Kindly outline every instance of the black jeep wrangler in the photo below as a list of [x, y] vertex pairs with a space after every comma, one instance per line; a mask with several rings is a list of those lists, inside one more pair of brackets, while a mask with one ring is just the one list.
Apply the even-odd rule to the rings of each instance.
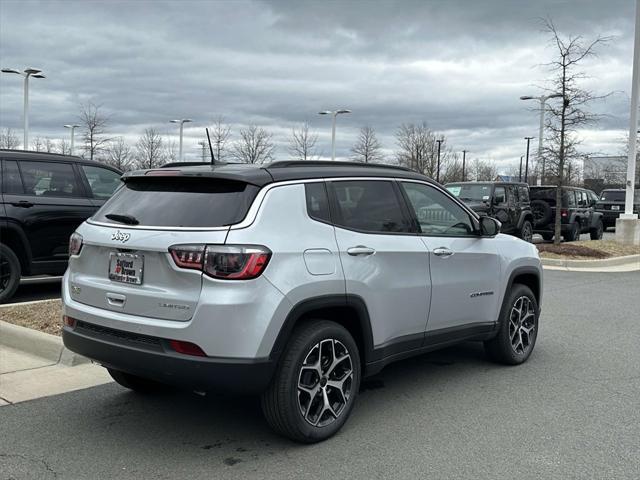
[[530, 206], [529, 189], [527, 183], [501, 182], [462, 182], [458, 183], [449, 183], [445, 185], [448, 190], [480, 215], [487, 215], [499, 220], [502, 224], [501, 231], [521, 238], [526, 241], [532, 242], [533, 232], [533, 214]]
[[61, 275], [67, 267], [69, 237], [79, 225], [99, 208], [121, 183], [121, 172], [108, 166], [76, 157], [53, 154], [10, 150], [0, 150], [0, 303], [4, 303], [12, 296], [19, 284], [21, 276], [38, 275]]
[[[589, 233], [592, 240], [602, 239], [604, 228], [602, 213], [596, 211], [595, 207], [598, 197], [593, 191], [577, 187], [562, 186], [561, 223], [561, 235], [565, 241], [577, 241], [582, 233]], [[531, 205], [534, 217], [534, 233], [540, 233], [545, 240], [551, 240], [554, 236], [557, 186], [534, 186], [530, 187]]]

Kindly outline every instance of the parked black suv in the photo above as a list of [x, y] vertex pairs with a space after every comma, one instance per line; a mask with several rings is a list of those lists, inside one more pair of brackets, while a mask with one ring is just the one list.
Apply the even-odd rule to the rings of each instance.
[[510, 234], [531, 242], [533, 235], [533, 217], [529, 197], [529, 186], [525, 183], [503, 182], [462, 182], [460, 183], [449, 183], [445, 185], [448, 190], [480, 215], [487, 215], [499, 220], [502, 224], [501, 232]]
[[[600, 197], [595, 206], [596, 211], [602, 213], [604, 228], [615, 227], [616, 220], [620, 214], [625, 212], [625, 203], [626, 191], [623, 189], [606, 189], [601, 192]], [[634, 199], [633, 212], [637, 214], [640, 212], [640, 191], [635, 190]]]
[[[582, 188], [566, 186], [562, 188], [561, 223], [561, 233], [564, 241], [575, 241], [579, 239], [581, 233], [589, 233], [592, 240], [602, 239], [604, 228], [602, 213], [596, 212], [595, 207], [598, 197], [593, 191]], [[531, 205], [534, 217], [534, 233], [540, 233], [545, 240], [551, 240], [554, 235], [554, 225], [555, 219], [557, 186], [536, 186], [530, 187]]]
[[22, 276], [37, 275], [61, 275], [67, 267], [69, 237], [80, 224], [94, 213], [111, 195], [120, 184], [121, 172], [105, 165], [75, 157], [47, 153], [0, 150], [0, 303], [7, 301], [14, 293]]

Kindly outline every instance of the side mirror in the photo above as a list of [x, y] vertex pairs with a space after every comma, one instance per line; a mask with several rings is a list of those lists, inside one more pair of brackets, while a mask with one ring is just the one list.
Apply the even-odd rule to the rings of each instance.
[[486, 216], [482, 216], [479, 220], [480, 226], [480, 232], [481, 236], [485, 237], [492, 237], [496, 235], [500, 232], [501, 224], [497, 219], [490, 217]]

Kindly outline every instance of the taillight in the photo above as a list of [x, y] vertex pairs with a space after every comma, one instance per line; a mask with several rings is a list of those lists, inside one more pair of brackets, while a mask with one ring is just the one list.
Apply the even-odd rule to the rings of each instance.
[[246, 280], [258, 277], [265, 269], [270, 259], [272, 252], [264, 246], [252, 245], [175, 245], [168, 248], [177, 267], [192, 269], [199, 269], [212, 278], [232, 280]]
[[568, 215], [568, 210], [564, 209], [561, 209], [561, 217], [567, 217]]
[[82, 247], [83, 242], [83, 238], [79, 233], [74, 232], [70, 237], [69, 242], [69, 255], [71, 256], [79, 254]]
[[178, 245], [168, 248], [174, 261], [178, 267], [185, 268], [202, 270], [205, 246], [206, 245]]

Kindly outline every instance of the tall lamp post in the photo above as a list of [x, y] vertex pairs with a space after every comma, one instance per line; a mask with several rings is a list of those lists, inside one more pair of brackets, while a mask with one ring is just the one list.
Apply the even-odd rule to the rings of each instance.
[[337, 115], [342, 114], [347, 114], [352, 112], [347, 109], [340, 109], [342, 110], [330, 111], [322, 111], [317, 114], [324, 115], [332, 115], [332, 153], [331, 160], [335, 162], [335, 141], [336, 123], [336, 119]]
[[24, 141], [23, 150], [27, 150], [29, 137], [28, 128], [28, 116], [29, 94], [29, 77], [40, 78], [46, 78], [40, 69], [30, 67], [21, 72], [15, 69], [4, 68], [0, 70], [4, 73], [11, 73], [20, 75], [24, 77], [24, 108], [23, 112], [24, 134]]
[[519, 180], [521, 183], [522, 179], [522, 174], [523, 160], [524, 156], [521, 156], [520, 158], [519, 175]]
[[170, 120], [170, 123], [177, 123], [180, 125], [179, 130], [179, 160], [183, 162], [183, 131], [184, 123], [189, 123], [193, 121], [190, 119], [173, 119], [175, 120]]
[[525, 183], [528, 183], [528, 176], [529, 156], [530, 142], [534, 137], [524, 137], [527, 142], [526, 153], [525, 170], [525, 174], [524, 179]]
[[466, 156], [467, 150], [463, 150], [462, 152], [463, 152], [462, 171], [462, 180], [464, 183], [465, 179], [465, 172], [466, 160]]
[[521, 96], [519, 100], [538, 100], [540, 103], [540, 119], [539, 132], [538, 153], [537, 155], [539, 163], [542, 162], [542, 168], [540, 177], [537, 180], [537, 185], [541, 185], [545, 175], [545, 160], [542, 152], [543, 148], [544, 122], [545, 104], [548, 99], [555, 98], [561, 98], [563, 94], [557, 93], [553, 94], [547, 95], [542, 95], [538, 97], [532, 96]]
[[70, 155], [74, 155], [74, 136], [75, 128], [77, 128], [81, 126], [79, 125], [72, 124], [63, 125], [65, 129], [66, 128], [70, 129]]
[[440, 162], [441, 154], [441, 144], [443, 140], [441, 139], [437, 139], [436, 142], [438, 147], [437, 150], [437, 167], [436, 180], [439, 184], [440, 180], [440, 174], [441, 160]]

